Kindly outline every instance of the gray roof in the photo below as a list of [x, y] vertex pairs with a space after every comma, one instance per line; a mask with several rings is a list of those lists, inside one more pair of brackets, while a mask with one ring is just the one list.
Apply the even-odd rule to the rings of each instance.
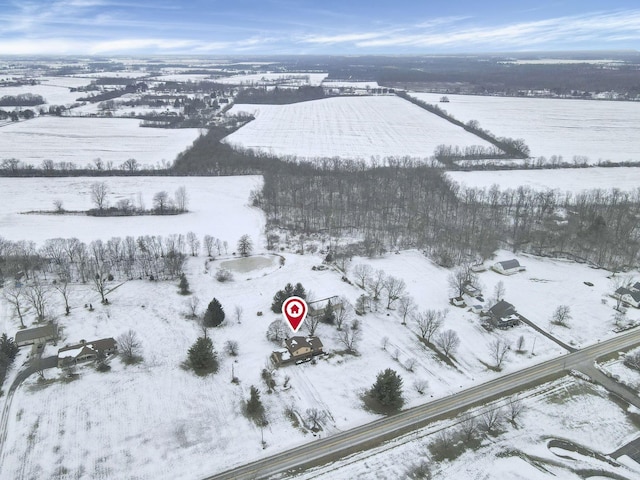
[[313, 351], [317, 351], [321, 350], [323, 345], [319, 338], [314, 336], [306, 337], [298, 336], [294, 336], [289, 338], [285, 340], [285, 344], [288, 350], [292, 352], [302, 347], [308, 347]]
[[501, 300], [496, 304], [488, 310], [490, 311], [492, 315], [498, 318], [502, 318], [516, 313], [515, 307], [511, 304], [503, 300]]
[[507, 270], [520, 267], [519, 261], [515, 259], [511, 259], [513, 260], [510, 260], [498, 262], [502, 267], [505, 270]]
[[44, 326], [28, 329], [21, 330], [16, 333], [15, 339], [16, 343], [54, 336], [55, 336], [56, 332], [56, 326], [52, 324], [48, 324]]

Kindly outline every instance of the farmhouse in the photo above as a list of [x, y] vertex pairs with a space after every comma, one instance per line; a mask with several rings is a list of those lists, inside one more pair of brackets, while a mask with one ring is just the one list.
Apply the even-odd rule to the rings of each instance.
[[521, 266], [516, 258], [511, 260], [498, 262], [491, 267], [495, 271], [503, 275], [511, 275], [525, 270], [525, 267]]
[[632, 306], [636, 308], [640, 308], [640, 292], [633, 289], [629, 289], [624, 287], [620, 287], [614, 293], [613, 297], [620, 300], [624, 303]]
[[58, 367], [63, 367], [69, 365], [73, 365], [78, 363], [91, 361], [96, 359], [100, 353], [107, 355], [115, 353], [117, 349], [116, 341], [112, 338], [107, 338], [98, 340], [87, 342], [83, 340], [78, 344], [66, 346], [58, 350]]
[[285, 340], [284, 344], [285, 348], [272, 352], [271, 359], [275, 365], [287, 364], [293, 362], [300, 363], [309, 360], [313, 357], [324, 353], [323, 349], [323, 345], [319, 338], [314, 336], [305, 337], [301, 336], [295, 336]]
[[15, 340], [16, 343], [19, 347], [32, 344], [43, 344], [50, 340], [56, 339], [57, 333], [57, 327], [53, 324], [49, 324], [44, 326], [35, 328], [22, 330], [16, 333]]
[[489, 309], [490, 319], [492, 325], [497, 328], [504, 329], [518, 325], [520, 320], [517, 314], [515, 307], [511, 304], [503, 300], [501, 300]]

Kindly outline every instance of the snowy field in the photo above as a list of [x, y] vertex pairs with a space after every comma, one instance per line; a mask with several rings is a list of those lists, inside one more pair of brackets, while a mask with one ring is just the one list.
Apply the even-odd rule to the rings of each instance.
[[262, 73], [235, 75], [226, 77], [220, 77], [215, 79], [216, 83], [235, 85], [261, 85], [279, 83], [316, 86], [319, 86], [327, 76], [327, 73], [311, 73], [289, 72], [283, 72], [279, 73]]
[[243, 112], [253, 114], [256, 119], [225, 138], [227, 143], [274, 154], [304, 158], [340, 157], [361, 159], [410, 156], [416, 158], [427, 158], [432, 156], [436, 147], [441, 144], [456, 145], [462, 148], [471, 145], [491, 146], [488, 143], [443, 119], [419, 107], [397, 97], [385, 96], [349, 97], [332, 98], [279, 106], [271, 105], [236, 105], [230, 110], [230, 114]]
[[[607, 391], [569, 376], [557, 381], [520, 394], [524, 409], [517, 428], [508, 423], [504, 424], [500, 435], [483, 440], [482, 445], [476, 450], [469, 449], [455, 460], [436, 463], [431, 461], [428, 445], [432, 443], [440, 429], [459, 426], [460, 418], [439, 422], [371, 450], [363, 452], [301, 474], [283, 477], [289, 480], [394, 480], [407, 477], [410, 467], [424, 461], [430, 464], [434, 480], [466, 480], [489, 479], [538, 480], [564, 479], [569, 480], [605, 480], [615, 478], [639, 478], [640, 466], [631, 461], [628, 467], [614, 467], [604, 462], [566, 450], [547, 446], [550, 439], [566, 440], [602, 455], [608, 454], [637, 437], [637, 428], [627, 412], [608, 399]], [[576, 473], [577, 469], [609, 472], [620, 476], [586, 476]], [[471, 415], [480, 417], [484, 409], [478, 408], [470, 410]], [[558, 455], [565, 455], [571, 458], [563, 458]]]
[[[44, 98], [45, 103], [40, 105], [19, 107], [22, 110], [29, 108], [36, 111], [40, 108], [44, 108], [49, 105], [60, 105], [67, 106], [75, 103], [77, 98], [83, 97], [87, 94], [83, 92], [71, 92], [67, 85], [66, 78], [62, 79], [60, 84], [54, 82], [58, 79], [54, 77], [50, 77], [50, 81], [42, 81], [42, 83], [37, 85], [32, 85], [4, 87], [0, 87], [0, 98], [4, 96], [15, 96], [30, 93], [36, 95], [40, 95]], [[77, 79], [81, 80], [81, 84], [86, 85], [90, 83], [90, 79]], [[16, 107], [0, 107], [3, 109], [13, 109]]]
[[200, 134], [200, 129], [170, 129], [139, 127], [139, 120], [128, 119], [40, 117], [31, 120], [10, 124], [0, 129], [1, 158], [16, 158], [26, 163], [32, 163], [37, 166], [45, 159], [50, 159], [56, 162], [73, 162], [79, 167], [91, 165], [94, 159], [99, 158], [105, 163], [112, 161], [115, 169], [128, 159], [134, 158], [142, 165], [153, 167], [163, 161], [172, 162], [179, 153], [189, 147]]
[[496, 135], [524, 139], [534, 157], [543, 156], [561, 155], [565, 161], [571, 162], [574, 156], [587, 156], [593, 164], [601, 159], [622, 162], [631, 160], [640, 161], [640, 137], [637, 133], [637, 126], [640, 122], [640, 106], [637, 102], [572, 100], [566, 99], [542, 99], [462, 95], [447, 95], [451, 103], [438, 103], [442, 94], [412, 93], [416, 98], [439, 106], [463, 122], [477, 119], [481, 128], [486, 129]]
[[[218, 177], [117, 177], [95, 178], [82, 177], [60, 178], [0, 178], [0, 235], [11, 240], [32, 240], [39, 244], [49, 238], [65, 238], [76, 237], [85, 242], [97, 239], [106, 240], [112, 236], [185, 234], [190, 231], [197, 233], [199, 237], [208, 234], [226, 241], [232, 246], [242, 234], [248, 234], [260, 245], [265, 221], [261, 211], [248, 205], [251, 190], [261, 187], [262, 178], [258, 176]], [[189, 197], [189, 213], [175, 216], [93, 217], [81, 215], [61, 215], [19, 214], [26, 211], [54, 210], [53, 201], [60, 198], [66, 210], [87, 210], [94, 207], [89, 192], [91, 184], [97, 181], [105, 181], [110, 192], [107, 199], [112, 206], [120, 199], [130, 198], [137, 206], [140, 193], [147, 209], [152, 208], [152, 198], [157, 191], [167, 191], [172, 198], [179, 186], [185, 186]]]
[[562, 193], [570, 192], [575, 194], [585, 190], [596, 189], [610, 189], [615, 188], [625, 191], [632, 191], [640, 187], [640, 168], [634, 167], [619, 167], [603, 168], [593, 167], [595, 168], [575, 169], [521, 170], [487, 171], [474, 171], [468, 172], [458, 171], [445, 173], [449, 178], [463, 186], [470, 188], [489, 188], [496, 183], [502, 190], [510, 188], [515, 189], [522, 185], [537, 190], [556, 190]]
[[148, 81], [167, 82], [196, 82], [208, 80], [209, 81], [214, 81], [211, 79], [212, 75], [210, 74], [203, 74], [181, 73], [176, 73], [174, 74], [169, 74], [158, 76], [150, 77]]

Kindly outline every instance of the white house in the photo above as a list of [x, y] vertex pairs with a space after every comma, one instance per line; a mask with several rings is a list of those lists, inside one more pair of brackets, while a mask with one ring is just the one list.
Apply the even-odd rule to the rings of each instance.
[[511, 275], [525, 270], [525, 267], [521, 266], [516, 258], [511, 260], [509, 260], [498, 262], [491, 267], [495, 271], [503, 275]]
[[632, 290], [624, 287], [620, 287], [614, 293], [613, 297], [619, 299], [625, 304], [632, 306], [636, 308], [640, 308], [640, 291]]

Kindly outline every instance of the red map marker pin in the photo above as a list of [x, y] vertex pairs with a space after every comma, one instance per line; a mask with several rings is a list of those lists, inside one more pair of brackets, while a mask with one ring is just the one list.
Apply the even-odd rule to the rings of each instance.
[[294, 333], [296, 333], [302, 324], [308, 312], [308, 307], [305, 300], [297, 296], [290, 297], [283, 303], [282, 310], [283, 315]]

